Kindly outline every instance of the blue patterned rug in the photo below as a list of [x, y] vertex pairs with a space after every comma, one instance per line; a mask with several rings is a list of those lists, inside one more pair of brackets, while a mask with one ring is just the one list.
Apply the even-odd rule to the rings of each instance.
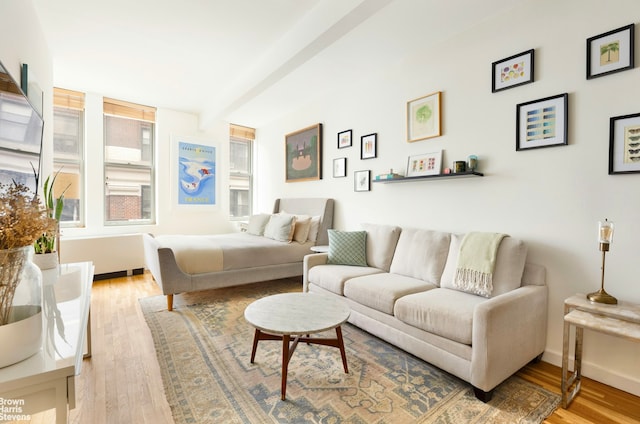
[[495, 389], [492, 401], [486, 404], [476, 400], [469, 384], [349, 324], [342, 326], [349, 369], [349, 375], [342, 370], [339, 350], [324, 346], [299, 344], [290, 362], [286, 401], [280, 401], [281, 365], [281, 342], [264, 341], [259, 344], [254, 364], [249, 363], [254, 329], [244, 319], [243, 312], [247, 305], [257, 299], [271, 294], [300, 290], [301, 282], [290, 280], [276, 281], [182, 295], [173, 312], [167, 312], [164, 295], [141, 299], [140, 304], [153, 337], [167, 397], [176, 423], [381, 423], [540, 423], [556, 409], [560, 397], [514, 375]]

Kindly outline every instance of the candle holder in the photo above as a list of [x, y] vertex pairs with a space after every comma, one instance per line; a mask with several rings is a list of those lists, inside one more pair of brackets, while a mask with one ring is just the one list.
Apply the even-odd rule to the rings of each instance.
[[616, 304], [618, 303], [617, 299], [606, 292], [604, 288], [605, 262], [605, 257], [607, 250], [608, 252], [612, 241], [613, 231], [613, 222], [606, 220], [599, 222], [598, 237], [599, 245], [599, 249], [602, 253], [601, 278], [601, 288], [596, 292], [590, 293], [586, 296], [589, 301], [592, 302], [608, 304]]

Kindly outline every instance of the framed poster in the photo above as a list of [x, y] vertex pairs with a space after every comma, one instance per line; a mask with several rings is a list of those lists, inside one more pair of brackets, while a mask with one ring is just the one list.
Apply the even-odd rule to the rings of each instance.
[[321, 172], [322, 168], [322, 124], [319, 123], [314, 125], [285, 135], [285, 177], [286, 182], [293, 182], [313, 180], [318, 180], [322, 178]]
[[371, 180], [370, 176], [371, 170], [360, 170], [354, 172], [354, 192], [361, 192], [370, 191]]
[[176, 137], [175, 142], [177, 151], [175, 167], [176, 171], [174, 174], [177, 194], [177, 204], [180, 206], [211, 206], [216, 205], [216, 165], [216, 147], [210, 144], [206, 144], [194, 142], [183, 137]]
[[492, 63], [492, 91], [493, 93], [510, 88], [534, 82], [534, 49], [526, 51]]
[[406, 177], [412, 177], [430, 175], [436, 175], [440, 174], [441, 168], [442, 150], [438, 150], [433, 152], [423, 154], [409, 155], [406, 173]]
[[346, 168], [347, 158], [345, 157], [341, 157], [343, 158], [337, 158], [333, 160], [333, 177], [336, 178], [342, 177], [346, 177], [347, 173]]
[[377, 133], [373, 133], [361, 137], [361, 159], [371, 159], [377, 157]]
[[637, 173], [640, 172], [640, 113], [634, 114], [610, 118], [609, 169], [609, 174]]
[[441, 135], [441, 92], [436, 92], [407, 102], [407, 138], [408, 142], [412, 142], [439, 136]]
[[568, 94], [564, 93], [559, 95], [523, 103], [517, 105], [516, 122], [516, 151], [537, 148], [564, 145], [568, 145]]
[[619, 28], [587, 39], [587, 80], [634, 68], [634, 23], [623, 27]]
[[352, 145], [352, 130], [350, 129], [351, 130], [346, 130], [341, 132], [337, 134], [338, 144], [337, 148], [338, 147], [339, 149], [349, 147], [353, 146]]

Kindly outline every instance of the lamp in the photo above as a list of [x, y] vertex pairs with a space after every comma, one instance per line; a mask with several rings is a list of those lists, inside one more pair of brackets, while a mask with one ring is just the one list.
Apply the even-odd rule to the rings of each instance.
[[598, 231], [599, 249], [602, 253], [602, 268], [601, 287], [599, 291], [588, 294], [587, 299], [592, 302], [608, 304], [617, 304], [617, 299], [607, 293], [604, 289], [605, 259], [606, 252], [609, 251], [609, 247], [612, 241], [614, 224], [606, 219], [604, 221], [600, 221]]

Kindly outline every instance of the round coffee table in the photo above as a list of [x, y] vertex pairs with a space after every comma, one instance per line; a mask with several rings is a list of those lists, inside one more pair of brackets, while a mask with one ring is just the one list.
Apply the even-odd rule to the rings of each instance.
[[[262, 340], [282, 340], [282, 370], [281, 399], [285, 400], [288, 364], [299, 342], [331, 346], [339, 348], [345, 373], [348, 373], [347, 363], [341, 329], [341, 325], [348, 319], [350, 312], [348, 305], [343, 301], [325, 296], [311, 293], [284, 293], [266, 297], [253, 302], [245, 310], [244, 315], [246, 320], [256, 328], [254, 337], [250, 363], [254, 362], [258, 342]], [[310, 337], [311, 334], [318, 333], [335, 328], [337, 338], [330, 338]], [[290, 342], [293, 335], [293, 343]]]

